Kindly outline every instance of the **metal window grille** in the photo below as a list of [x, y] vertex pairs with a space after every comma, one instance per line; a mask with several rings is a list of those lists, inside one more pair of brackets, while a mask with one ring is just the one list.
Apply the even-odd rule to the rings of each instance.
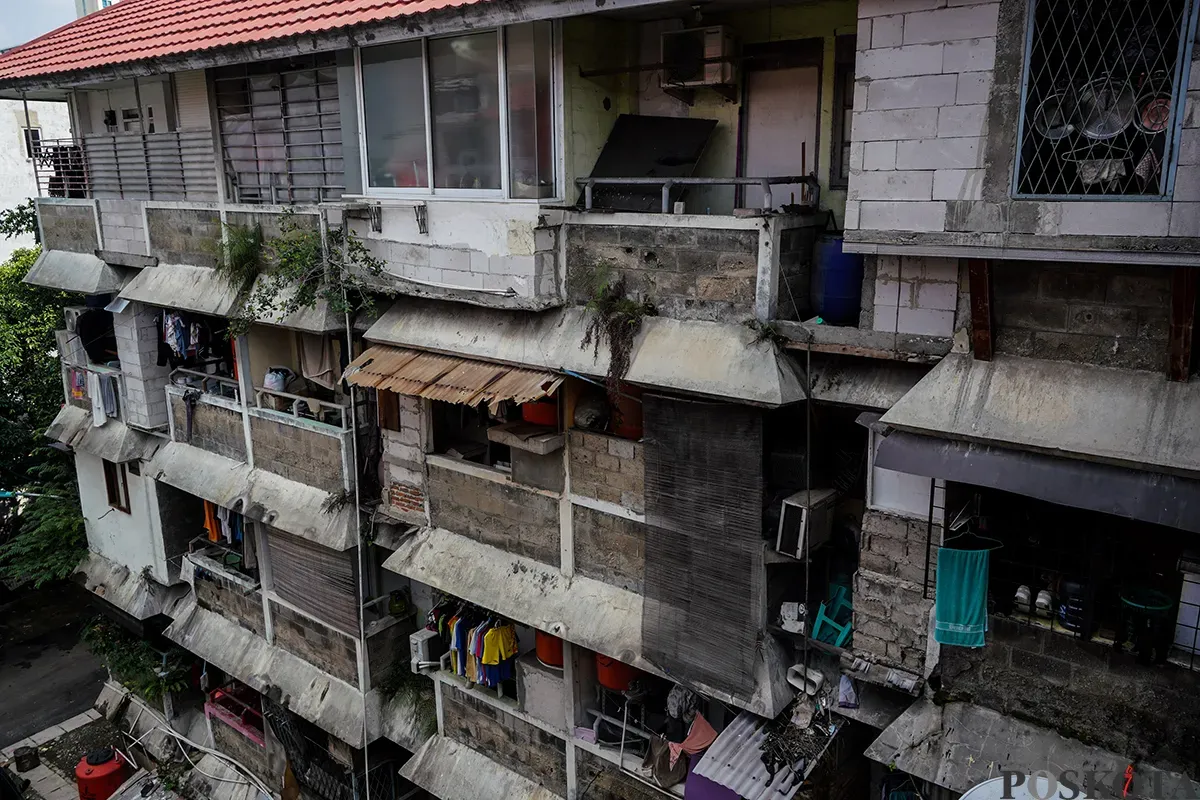
[[316, 56], [305, 59], [248, 64], [217, 70], [214, 77], [223, 159], [232, 200], [245, 203], [313, 203], [339, 198], [345, 188], [341, 124], [336, 65], [333, 56]]
[[1017, 195], [1046, 197], [1163, 196], [1169, 194], [1177, 133], [1183, 109], [1183, 87], [1194, 17], [1194, 0], [1158, 0], [1152, 3], [1123, 0], [1030, 0], [1015, 186]]

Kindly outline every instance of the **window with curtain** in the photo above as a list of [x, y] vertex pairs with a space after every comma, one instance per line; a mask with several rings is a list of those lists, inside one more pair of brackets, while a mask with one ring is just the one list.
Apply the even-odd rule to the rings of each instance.
[[367, 150], [367, 168], [369, 187], [498, 192], [508, 185], [510, 197], [527, 199], [548, 198], [556, 195], [555, 97], [553, 23], [538, 21], [496, 30], [365, 48], [361, 52], [361, 82]]
[[317, 202], [341, 197], [344, 187], [340, 112], [334, 56], [326, 55], [227, 67], [214, 71], [217, 109], [226, 175], [234, 202], [289, 203]]

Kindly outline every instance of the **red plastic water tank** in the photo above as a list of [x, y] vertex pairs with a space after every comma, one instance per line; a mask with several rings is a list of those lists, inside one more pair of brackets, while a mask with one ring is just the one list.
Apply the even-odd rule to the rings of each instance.
[[127, 780], [131, 773], [130, 767], [123, 757], [110, 748], [103, 748], [92, 751], [80, 760], [75, 771], [80, 800], [107, 800]]
[[616, 659], [597, 653], [595, 655], [595, 662], [597, 674], [597, 680], [600, 685], [608, 689], [620, 692], [628, 690], [632, 682], [641, 675], [641, 671]]

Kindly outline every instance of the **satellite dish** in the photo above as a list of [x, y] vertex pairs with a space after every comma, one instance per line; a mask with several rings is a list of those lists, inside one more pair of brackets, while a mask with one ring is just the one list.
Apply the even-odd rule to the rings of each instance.
[[1052, 774], [1041, 772], [1031, 775], [1025, 775], [1023, 781], [1009, 789], [1006, 798], [1005, 784], [1006, 778], [1002, 776], [987, 780], [970, 789], [962, 795], [961, 800], [1062, 800], [1067, 797], [1076, 800], [1088, 800], [1079, 789], [1059, 783]]

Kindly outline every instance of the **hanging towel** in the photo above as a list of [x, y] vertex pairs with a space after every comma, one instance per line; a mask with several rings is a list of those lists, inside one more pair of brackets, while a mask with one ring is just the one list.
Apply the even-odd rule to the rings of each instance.
[[307, 334], [300, 334], [300, 370], [303, 377], [331, 391], [337, 384], [338, 379], [331, 336]]
[[99, 376], [99, 382], [101, 393], [102, 401], [106, 416], [114, 418], [118, 416], [116, 377], [111, 375]]
[[105, 424], [108, 418], [102, 393], [100, 377], [96, 372], [87, 372], [87, 389], [90, 401], [94, 427], [99, 427]]
[[220, 526], [217, 514], [217, 506], [209, 501], [204, 501], [204, 527], [209, 541], [215, 542], [219, 541]]
[[683, 752], [692, 755], [702, 752], [712, 745], [716, 738], [717, 733], [701, 714], [697, 713], [690, 727], [687, 737], [680, 743], [668, 742], [670, 754], [670, 766], [674, 768], [680, 756]]
[[968, 647], [984, 647], [987, 628], [987, 603], [989, 550], [962, 550], [939, 548], [936, 573], [935, 640], [941, 644]]

